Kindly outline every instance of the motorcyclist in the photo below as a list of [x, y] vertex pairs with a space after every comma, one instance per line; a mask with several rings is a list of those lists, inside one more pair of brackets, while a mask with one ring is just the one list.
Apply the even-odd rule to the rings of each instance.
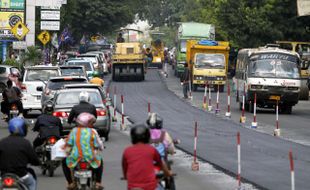
[[19, 112], [19, 116], [22, 116], [23, 112], [23, 106], [21, 100], [22, 93], [18, 87], [13, 86], [13, 84], [11, 80], [8, 80], [7, 83], [7, 87], [3, 92], [2, 94], [3, 100], [1, 103], [1, 111], [4, 115], [4, 118], [7, 118], [10, 113], [10, 109], [12, 104], [16, 104], [17, 107]]
[[92, 114], [86, 113], [82, 113], [76, 118], [77, 127], [73, 128], [68, 136], [66, 140], [66, 149], [69, 149], [69, 156], [64, 160], [62, 165], [64, 173], [66, 177], [68, 184], [68, 189], [75, 189], [76, 185], [72, 178], [72, 173], [70, 169], [74, 169], [80, 161], [85, 161], [89, 163], [93, 169], [93, 172], [95, 176], [96, 184], [96, 189], [103, 189], [101, 182], [103, 167], [103, 162], [98, 150], [103, 150], [103, 144], [99, 137], [99, 136], [96, 130], [90, 127], [95, 123], [96, 119]]
[[93, 77], [90, 81], [91, 84], [96, 84], [103, 87], [104, 85], [104, 80], [100, 78], [100, 75], [98, 71], [96, 71], [93, 73]]
[[173, 140], [170, 135], [167, 131], [163, 129], [163, 119], [156, 113], [150, 113], [146, 122], [150, 129], [151, 137], [151, 142], [161, 138], [162, 135], [162, 140], [166, 148], [166, 152], [169, 154], [174, 154], [175, 152], [175, 146]]
[[52, 116], [54, 108], [53, 110], [54, 105], [51, 101], [47, 101], [49, 102], [46, 102], [43, 108], [43, 114], [42, 114], [38, 117], [34, 127], [32, 130], [35, 132], [39, 132], [38, 136], [36, 138], [33, 142], [33, 146], [36, 151], [36, 147], [37, 147], [43, 144], [47, 137], [54, 136], [57, 138], [60, 138], [62, 134], [63, 128], [61, 121], [58, 117]]
[[74, 106], [71, 111], [68, 117], [68, 123], [71, 124], [77, 117], [79, 115], [84, 112], [89, 113], [95, 116], [96, 119], [97, 117], [96, 107], [90, 103], [89, 104], [90, 98], [89, 93], [87, 92], [81, 92], [79, 96], [79, 100], [80, 102], [79, 104]]
[[0, 141], [0, 170], [2, 175], [6, 173], [13, 173], [20, 177], [21, 181], [27, 186], [29, 190], [36, 190], [36, 183], [34, 171], [31, 169], [27, 168], [27, 165], [30, 164], [37, 166], [41, 163], [40, 162], [36, 154], [29, 141], [24, 138], [27, 134], [27, 127], [23, 118], [16, 117], [10, 120], [8, 126], [9, 131], [10, 135]]
[[157, 186], [157, 180], [155, 175], [154, 166], [154, 162], [162, 169], [164, 173], [168, 177], [172, 175], [171, 171], [168, 170], [167, 166], [163, 163], [161, 158], [159, 154], [155, 148], [149, 144], [150, 136], [150, 131], [145, 125], [141, 124], [132, 128], [130, 132], [132, 144], [132, 146], [126, 148], [123, 154], [122, 163], [123, 174], [125, 179], [127, 180], [128, 185], [128, 189], [135, 189], [151, 190], [155, 190]]

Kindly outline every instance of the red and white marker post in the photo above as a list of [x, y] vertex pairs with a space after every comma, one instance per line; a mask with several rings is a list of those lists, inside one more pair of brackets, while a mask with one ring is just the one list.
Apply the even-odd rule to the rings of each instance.
[[207, 102], [207, 96], [208, 84], [206, 81], [204, 92], [203, 103], [203, 107], [202, 105], [203, 109], [207, 109], [207, 105], [208, 107]]
[[251, 125], [251, 128], [257, 128], [256, 113], [257, 104], [256, 106], [257, 99], [257, 95], [255, 92], [254, 97], [254, 109], [253, 113], [254, 111], [253, 116], [253, 121]]
[[189, 76], [189, 97], [192, 101], [193, 98], [192, 93], [192, 83], [191, 76]]
[[242, 188], [241, 187], [241, 147], [240, 143], [241, 145], [240, 141], [241, 143], [240, 136], [240, 132], [238, 132], [237, 135], [237, 146], [238, 162], [238, 170], [237, 177], [238, 189]]
[[231, 116], [230, 104], [231, 100], [230, 91], [230, 85], [228, 80], [227, 85], [227, 112], [225, 114], [226, 117], [230, 118]]
[[245, 109], [245, 101], [246, 91], [245, 82], [244, 84], [244, 92], [242, 98], [242, 114], [240, 118], [240, 123], [245, 123], [246, 122]]
[[279, 104], [277, 99], [276, 106], [276, 129], [274, 131], [274, 136], [280, 136], [281, 134], [281, 132], [279, 126]]
[[219, 85], [217, 85], [217, 93], [216, 104], [216, 108], [215, 113], [218, 114], [219, 114], [220, 110], [219, 105]]
[[125, 96], [121, 95], [121, 111], [122, 119], [120, 127], [121, 130], [125, 130], [126, 129], [125, 125], [124, 110], [124, 97]]
[[192, 171], [198, 171], [199, 169], [199, 163], [197, 161], [197, 146], [198, 130], [198, 124], [199, 123], [195, 122], [194, 133], [194, 156], [193, 154], [194, 158], [192, 159], [194, 159], [192, 163]]
[[151, 104], [152, 103], [148, 102], [148, 115], [150, 115], [151, 111]]
[[293, 157], [292, 150], [290, 150], [289, 153], [290, 166], [291, 180], [291, 190], [295, 190], [295, 177], [294, 166], [294, 162]]
[[208, 97], [208, 111], [211, 112], [212, 110], [212, 101], [211, 103], [212, 99], [211, 94], [211, 89], [210, 84], [208, 90], [209, 90]]
[[239, 99], [239, 84], [237, 80], [236, 83], [236, 102], [237, 102], [241, 101]]
[[117, 120], [116, 114], [117, 100], [117, 93], [116, 86], [114, 86], [113, 102], [114, 107], [113, 110], [113, 114], [112, 121], [116, 122]]

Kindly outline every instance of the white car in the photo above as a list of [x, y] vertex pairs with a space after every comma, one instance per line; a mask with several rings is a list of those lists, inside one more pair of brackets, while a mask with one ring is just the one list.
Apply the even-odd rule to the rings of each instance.
[[77, 59], [73, 59], [65, 63], [64, 65], [73, 66], [84, 66], [85, 69], [87, 74], [88, 79], [91, 80], [93, 77], [93, 73], [95, 72], [95, 68], [91, 61], [84, 59], [86, 60], [78, 58]]
[[23, 98], [22, 96], [22, 101], [24, 110], [24, 114], [27, 114], [28, 111], [33, 110], [42, 110], [41, 99], [42, 91], [39, 90], [43, 88], [44, 88], [46, 81], [47, 81], [52, 77], [60, 76], [61, 74], [59, 67], [51, 66], [33, 66], [31, 67], [26, 67], [23, 79], [22, 90]]
[[108, 62], [105, 56], [105, 53], [100, 51], [92, 51], [85, 53], [88, 54], [94, 54], [99, 55], [100, 61], [101, 65], [102, 63], [103, 69], [104, 74], [108, 74], [109, 73], [108, 66]]

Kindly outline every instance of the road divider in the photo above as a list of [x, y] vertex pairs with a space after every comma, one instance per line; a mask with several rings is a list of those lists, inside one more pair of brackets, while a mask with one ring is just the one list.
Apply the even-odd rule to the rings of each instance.
[[192, 171], [199, 171], [199, 163], [197, 161], [197, 148], [198, 132], [198, 124], [196, 120], [194, 128], [194, 145], [193, 160], [192, 165], [191, 167]]
[[292, 150], [290, 150], [289, 153], [290, 168], [291, 178], [291, 190], [295, 190], [295, 178], [294, 163]]
[[281, 134], [281, 132], [279, 126], [279, 109], [278, 100], [276, 103], [276, 129], [274, 131], [274, 136], [280, 136]]
[[120, 129], [122, 130], [126, 130], [125, 122], [125, 118], [123, 117], [125, 117], [124, 108], [124, 97], [125, 96], [121, 95], [121, 114], [122, 120], [120, 125]]
[[242, 98], [242, 114], [240, 118], [240, 123], [245, 124], [246, 120], [245, 111], [245, 100], [246, 92], [245, 83], [244, 85], [244, 92]]
[[253, 122], [251, 124], [251, 128], [257, 128], [257, 123], [256, 118], [257, 120], [256, 116], [256, 112], [257, 104], [256, 106], [257, 100], [257, 95], [255, 92], [254, 96], [254, 100], [253, 107], [254, 105], [253, 112]]
[[218, 84], [217, 86], [217, 91], [216, 104], [215, 114], [219, 114], [220, 113], [219, 102], [219, 88], [220, 88]]
[[204, 90], [203, 103], [203, 107], [202, 105], [203, 109], [205, 109], [206, 110], [208, 106], [207, 99], [207, 95], [208, 85], [206, 82]]
[[231, 103], [230, 88], [230, 85], [228, 80], [227, 82], [227, 112], [225, 114], [226, 117], [229, 118], [231, 117], [231, 111], [230, 107]]
[[238, 189], [241, 189], [241, 147], [240, 132], [238, 132], [237, 135], [237, 153], [238, 157], [237, 155], [238, 159], [237, 157], [238, 166], [237, 181], [238, 185]]
[[150, 115], [151, 111], [151, 104], [152, 103], [148, 102], [148, 115]]
[[209, 85], [208, 91], [209, 89], [208, 98], [209, 102], [208, 107], [208, 111], [211, 112], [212, 110], [212, 102], [211, 89]]
[[116, 114], [117, 99], [117, 90], [115, 85], [114, 87], [113, 102], [114, 108], [113, 106], [113, 111], [114, 113], [113, 114], [112, 121], [115, 122], [117, 121]]

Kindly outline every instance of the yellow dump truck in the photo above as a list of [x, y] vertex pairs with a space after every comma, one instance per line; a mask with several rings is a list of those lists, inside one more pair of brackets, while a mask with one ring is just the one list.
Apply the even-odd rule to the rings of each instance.
[[138, 81], [143, 81], [145, 77], [145, 73], [146, 71], [145, 66], [144, 55], [142, 49], [142, 44], [138, 41], [140, 41], [140, 36], [142, 32], [138, 30], [129, 29], [120, 30], [123, 34], [125, 42], [121, 43], [116, 43], [116, 47], [115, 52], [113, 56], [112, 71], [112, 80], [117, 81], [125, 79], [130, 79]]
[[156, 67], [160, 69], [163, 67], [164, 59], [164, 43], [162, 39], [162, 38], [165, 34], [164, 33], [154, 32], [152, 33], [151, 34], [152, 40], [151, 45], [151, 49], [153, 57], [152, 63], [148, 66], [151, 67]]
[[202, 40], [198, 41], [194, 40], [188, 40], [187, 43], [187, 48], [186, 59], [189, 67], [193, 90], [196, 91], [198, 87], [204, 87], [207, 82], [215, 91], [217, 91], [219, 86], [219, 92], [223, 92], [227, 77], [228, 66], [229, 56], [229, 42]]
[[281, 48], [290, 50], [296, 52], [300, 55], [301, 61], [299, 65], [299, 67], [301, 71], [301, 84], [299, 98], [301, 100], [309, 100], [309, 96], [310, 78], [309, 66], [310, 64], [310, 42], [304, 42], [284, 41], [276, 41], [276, 43], [280, 45]]

